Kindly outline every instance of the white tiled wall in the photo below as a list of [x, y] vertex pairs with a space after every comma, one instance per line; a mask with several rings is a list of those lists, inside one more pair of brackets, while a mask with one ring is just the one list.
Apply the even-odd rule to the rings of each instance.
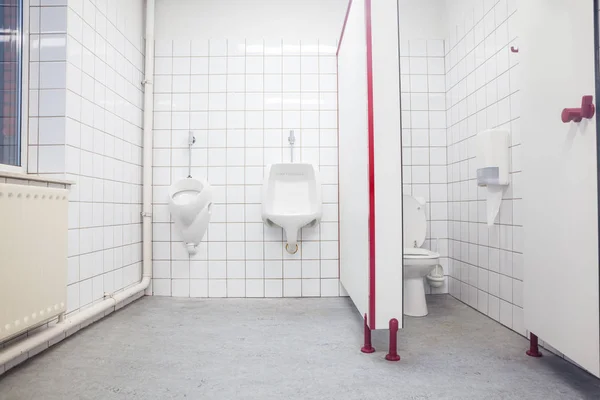
[[306, 38], [339, 38], [348, 5], [348, 0], [278, 0], [274, 1], [252, 0], [156, 0], [156, 38], [163, 39], [196, 38], [268, 38], [279, 37], [299, 39]]
[[[440, 263], [444, 270], [444, 274], [448, 276], [448, 236], [446, 133], [446, 101], [444, 40], [402, 40], [400, 49], [401, 61], [401, 87], [403, 167], [403, 194], [426, 200], [427, 230], [427, 240], [423, 246], [441, 254]], [[448, 293], [447, 282], [442, 288], [433, 289], [433, 293]], [[430, 290], [429, 284], [425, 289]]]
[[[156, 42], [155, 75], [154, 175], [153, 290], [154, 295], [205, 297], [254, 297], [339, 296], [338, 280], [337, 119], [336, 42], [324, 40], [283, 41], [279, 40], [230, 40], [169, 40]], [[292, 129], [296, 137], [294, 160], [313, 163], [320, 168], [323, 184], [323, 220], [319, 227], [302, 231], [300, 249], [295, 256], [285, 253], [282, 229], [266, 228], [261, 221], [261, 190], [264, 168], [268, 164], [290, 160], [291, 154], [287, 138]], [[192, 176], [206, 177], [215, 189], [213, 214], [209, 229], [196, 256], [189, 257], [172, 224], [167, 204], [167, 190], [170, 184], [188, 175], [188, 135], [191, 130], [197, 139], [192, 151]]]
[[[514, 0], [471, 1], [472, 6], [462, 10], [464, 17], [452, 26], [446, 50], [447, 88], [448, 198], [450, 272], [450, 291], [452, 295], [521, 334], [525, 334], [523, 323], [523, 292], [522, 288], [523, 270], [523, 222], [521, 156], [519, 121], [520, 110], [519, 95], [518, 54], [511, 52], [510, 46], [516, 44], [516, 6]], [[493, 227], [485, 225], [485, 192], [477, 187], [475, 179], [475, 136], [479, 131], [498, 127], [511, 130], [511, 182], [504, 196], [499, 215]]]
[[141, 168], [143, 76], [143, 0], [123, 2], [114, 0], [97, 1], [83, 0], [58, 0], [49, 2], [32, 1], [31, 14], [30, 117], [28, 172], [64, 177], [74, 182], [69, 210], [68, 310], [73, 311], [99, 300], [107, 293], [117, 291], [139, 280], [141, 253]]
[[[138, 281], [140, 276], [141, 240], [140, 210], [141, 172], [140, 160], [142, 100], [143, 38], [142, 0], [123, 2], [115, 0], [30, 0], [30, 26], [29, 105], [23, 112], [29, 116], [28, 159], [27, 173], [37, 173], [43, 178], [72, 181], [69, 209], [67, 312], [74, 312], [103, 298], [104, 294], [118, 291]], [[77, 325], [64, 334], [18, 357], [5, 365], [0, 365], [0, 374], [77, 331], [86, 325]], [[64, 184], [43, 182], [38, 179], [25, 180], [0, 177], [0, 182], [56, 187], [69, 186]], [[55, 323], [56, 319], [0, 344], [0, 349], [8, 346]]]
[[67, 0], [40, 5], [40, 0], [31, 2], [29, 24], [31, 34], [30, 39], [29, 91], [29, 119], [28, 162], [27, 169], [28, 173], [51, 174], [64, 174], [66, 163], [65, 137], [66, 93], [66, 65], [67, 53], [66, 49], [67, 25]]

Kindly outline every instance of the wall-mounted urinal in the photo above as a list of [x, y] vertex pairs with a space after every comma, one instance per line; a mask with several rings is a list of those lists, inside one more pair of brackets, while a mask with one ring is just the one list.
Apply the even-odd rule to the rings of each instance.
[[320, 222], [322, 214], [321, 185], [318, 172], [312, 164], [300, 163], [283, 163], [268, 165], [263, 185], [262, 212], [262, 219], [269, 226], [277, 225], [284, 229], [287, 239], [286, 250], [293, 255], [298, 249], [298, 237], [300, 229], [306, 226], [313, 226]]
[[185, 247], [190, 255], [194, 255], [197, 251], [197, 247], [207, 230], [212, 210], [212, 189], [206, 180], [200, 180], [192, 178], [185, 178], [177, 181], [169, 188], [169, 209], [175, 223], [175, 227], [180, 233]]

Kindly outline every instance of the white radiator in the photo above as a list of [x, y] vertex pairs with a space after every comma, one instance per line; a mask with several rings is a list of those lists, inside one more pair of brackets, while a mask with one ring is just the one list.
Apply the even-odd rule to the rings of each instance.
[[46, 321], [66, 311], [67, 276], [68, 200], [68, 190], [62, 189], [0, 183], [0, 341]]

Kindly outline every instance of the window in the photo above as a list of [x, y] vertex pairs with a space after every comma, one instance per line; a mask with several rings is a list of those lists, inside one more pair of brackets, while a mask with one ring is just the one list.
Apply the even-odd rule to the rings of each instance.
[[23, 0], [0, 0], [0, 135], [0, 164], [15, 166], [22, 166], [21, 148], [22, 78], [22, 59], [23, 31], [22, 27], [23, 17]]

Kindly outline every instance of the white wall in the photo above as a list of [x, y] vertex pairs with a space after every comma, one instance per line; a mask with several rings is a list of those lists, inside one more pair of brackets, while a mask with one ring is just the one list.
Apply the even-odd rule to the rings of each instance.
[[75, 182], [71, 189], [69, 209], [68, 311], [72, 312], [103, 298], [104, 294], [118, 291], [139, 280], [141, 267], [141, 178], [143, 46], [143, 0], [102, 2], [67, 0], [53, 2], [51, 6], [31, 7], [31, 59], [30, 66], [29, 149], [28, 172], [65, 178]]
[[[184, 297], [266, 297], [337, 296], [339, 292], [338, 278], [337, 129], [336, 41], [239, 40], [222, 39], [162, 40], [156, 41], [155, 78], [154, 151], [153, 294]], [[261, 220], [261, 185], [266, 164], [290, 161], [291, 153], [287, 138], [291, 129], [295, 131], [296, 142], [294, 160], [311, 163], [320, 169], [323, 186], [323, 217], [319, 226], [302, 229], [299, 251], [292, 256], [285, 251], [284, 235], [281, 228], [266, 227]], [[215, 190], [214, 207], [207, 234], [201, 243], [199, 253], [190, 258], [171, 221], [167, 203], [167, 190], [172, 183], [187, 176], [188, 155], [187, 140], [191, 129], [197, 139], [192, 151], [192, 176], [206, 177]]]
[[[423, 198], [427, 203], [426, 213], [428, 222], [427, 229], [427, 239], [423, 247], [438, 252], [441, 256], [440, 263], [444, 270], [444, 274], [448, 276], [448, 232], [447, 201], [446, 108], [445, 61], [444, 52], [447, 27], [446, 5], [444, 0], [425, 0], [421, 1], [399, 0], [399, 8], [400, 34], [401, 38], [400, 52], [403, 170], [403, 194]], [[448, 293], [448, 287], [446, 283], [443, 287], [431, 290], [430, 286], [426, 284], [426, 293]]]
[[349, 0], [158, 0], [156, 6], [156, 39], [199, 38], [261, 38], [312, 39], [316, 38], [329, 39], [338, 39], [341, 30]]
[[[465, 21], [469, 26], [473, 21], [473, 11], [477, 8], [483, 8], [488, 10], [494, 6], [500, 0], [441, 0], [445, 3], [444, 20], [446, 29], [450, 28], [453, 30], [459, 29], [464, 35], [466, 27], [461, 21]], [[502, 0], [502, 3], [507, 4], [512, 8], [514, 8], [517, 0]], [[451, 40], [455, 38], [452, 37], [446, 37]]]
[[[27, 173], [36, 174], [44, 178], [66, 179], [72, 182], [69, 204], [67, 312], [72, 313], [103, 299], [106, 293], [116, 293], [139, 281], [141, 272], [141, 175], [143, 43], [143, 0], [127, 1], [56, 0], [51, 2], [30, 1], [30, 22], [29, 105], [23, 112], [29, 119]], [[55, 187], [66, 187], [60, 184], [4, 178], [0, 178], [0, 182]], [[28, 352], [6, 365], [0, 365], [0, 373], [38, 353]], [[12, 340], [0, 344], [1, 349], [16, 341]], [[16, 340], [27, 337], [30, 331], [17, 336]]]
[[445, 39], [447, 29], [446, 0], [398, 0], [398, 9], [401, 40], [428, 39]]
[[[402, 40], [400, 49], [402, 129], [403, 194], [421, 198], [427, 202], [426, 213], [428, 223], [426, 241], [423, 247], [439, 253], [441, 257], [440, 264], [444, 270], [444, 274], [448, 276], [448, 236], [446, 124], [446, 99], [444, 53], [444, 40], [420, 40]], [[448, 293], [448, 288], [446, 283], [443, 287], [431, 290], [430, 286], [426, 284], [426, 291], [436, 293]]]
[[[517, 35], [515, 2], [504, 0], [463, 1], [450, 11], [449, 30], [446, 53], [448, 173], [448, 208], [450, 247], [450, 294], [510, 328], [524, 335], [523, 318], [523, 223], [522, 188], [519, 91], [518, 55], [509, 51]], [[492, 128], [500, 128], [512, 131], [510, 185], [504, 196], [499, 215], [491, 228], [485, 224], [485, 192], [477, 186], [475, 178], [475, 137], [478, 132]]]
[[[154, 269], [153, 294], [158, 295], [205, 297], [225, 297], [335, 296], [339, 295], [337, 235], [337, 97], [335, 53], [349, 0], [158, 0], [156, 12], [156, 79], [154, 161]], [[260, 186], [265, 165], [288, 160], [290, 156], [287, 140], [290, 129], [294, 129], [297, 139], [295, 160], [315, 163], [321, 171], [323, 180], [324, 217], [319, 228], [303, 229], [299, 252], [293, 256], [285, 253], [282, 229], [265, 228], [260, 218]], [[185, 143], [189, 129], [194, 130], [197, 140], [192, 158], [194, 175], [206, 176], [217, 192], [212, 220], [198, 255], [192, 258], [188, 256], [171, 225], [165, 197], [166, 190], [176, 179], [186, 176], [187, 149]]]

